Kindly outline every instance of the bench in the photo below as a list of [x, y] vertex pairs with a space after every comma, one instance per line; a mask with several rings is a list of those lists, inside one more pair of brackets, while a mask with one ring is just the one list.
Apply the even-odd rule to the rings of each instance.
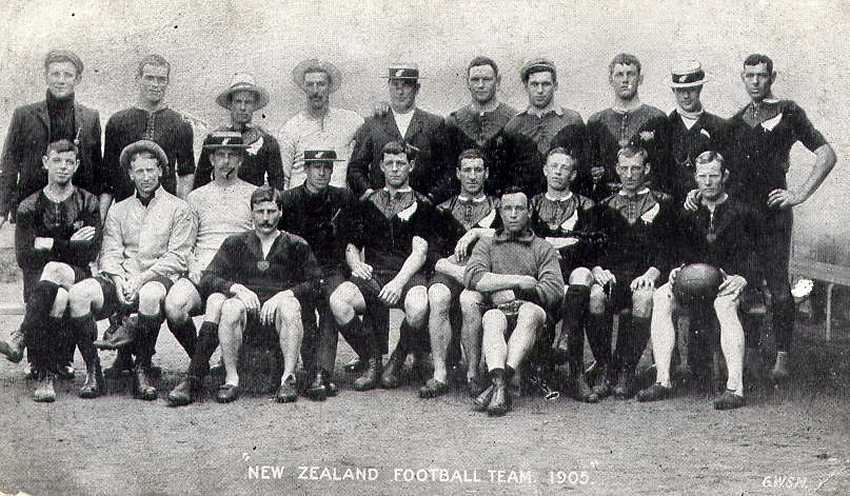
[[850, 286], [850, 267], [847, 267], [804, 259], [792, 258], [789, 265], [789, 272], [798, 276], [804, 277], [827, 283], [826, 320], [826, 340], [831, 341], [832, 291], [836, 284], [843, 286]]

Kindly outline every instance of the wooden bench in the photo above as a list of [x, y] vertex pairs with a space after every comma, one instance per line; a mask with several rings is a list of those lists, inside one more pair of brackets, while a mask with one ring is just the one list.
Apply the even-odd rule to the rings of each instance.
[[835, 285], [850, 286], [850, 267], [847, 267], [804, 259], [792, 258], [789, 265], [789, 272], [795, 275], [808, 278], [827, 283], [826, 320], [826, 340], [831, 341], [832, 292]]

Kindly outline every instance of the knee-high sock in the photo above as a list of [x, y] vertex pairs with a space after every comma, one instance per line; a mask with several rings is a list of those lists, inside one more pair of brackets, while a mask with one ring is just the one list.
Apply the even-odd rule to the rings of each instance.
[[339, 331], [361, 360], [365, 360], [373, 356], [375, 352], [372, 348], [378, 346], [374, 343], [375, 339], [368, 330], [364, 329], [364, 326], [359, 317], [355, 315], [350, 321], [339, 326]]
[[[100, 365], [98, 352], [93, 343], [97, 331], [95, 322], [89, 318], [85, 322], [81, 322], [79, 326], [73, 327], [74, 330], [73, 341], [78, 348], [86, 365], [87, 371], [95, 371]], [[60, 323], [62, 319], [55, 319]]]
[[199, 378], [206, 376], [209, 370], [209, 361], [219, 344], [218, 333], [218, 325], [213, 322], [205, 321], [198, 332], [198, 336], [187, 374], [194, 377]]
[[590, 313], [587, 318], [586, 331], [590, 347], [595, 359], [599, 365], [608, 366], [611, 362], [611, 346], [612, 336], [613, 314], [606, 312], [601, 315]]
[[300, 353], [301, 359], [305, 370], [313, 372], [316, 369], [318, 360], [317, 353], [318, 353], [319, 333], [316, 318], [315, 307], [306, 305], [302, 312], [302, 326], [303, 332]]
[[169, 329], [183, 349], [184, 349], [189, 357], [193, 356], [195, 351], [197, 331], [192, 317], [188, 317], [184, 323], [175, 323], [169, 320], [168, 325]]
[[648, 343], [650, 336], [650, 319], [645, 317], [636, 317], [632, 316], [629, 337], [630, 347], [624, 350], [626, 354], [623, 364], [624, 370], [633, 374]]
[[86, 364], [87, 368], [94, 366], [98, 356], [97, 351], [92, 344], [97, 334], [97, 326], [90, 313], [85, 315], [77, 317], [70, 317], [67, 321], [67, 332], [69, 336], [73, 336], [76, 345], [80, 348], [81, 354]]
[[63, 345], [62, 341], [51, 335], [50, 329], [45, 329], [45, 322], [50, 313], [60, 286], [50, 281], [42, 280], [37, 283], [31, 291], [26, 305], [25, 316], [21, 328], [24, 333], [25, 342], [33, 368], [42, 369], [53, 366], [53, 356], [58, 352], [57, 347], [61, 350], [67, 347]]
[[568, 333], [568, 361], [571, 367], [575, 368], [577, 373], [582, 373], [584, 348], [584, 327], [587, 319], [590, 291], [589, 287], [578, 285], [569, 285], [564, 298], [562, 308], [562, 333]]
[[151, 316], [138, 313], [138, 321], [139, 331], [137, 337], [137, 345], [136, 350], [137, 362], [144, 366], [151, 366], [151, 359], [155, 353], [155, 349], [158, 336], [163, 320], [160, 315], [155, 315]]

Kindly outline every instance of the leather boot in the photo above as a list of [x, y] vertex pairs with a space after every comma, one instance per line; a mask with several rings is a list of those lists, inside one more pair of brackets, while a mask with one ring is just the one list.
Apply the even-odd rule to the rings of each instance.
[[401, 382], [401, 374], [404, 363], [407, 357], [407, 351], [399, 343], [396, 347], [383, 370], [380, 380], [382, 388], [389, 389], [397, 388]]
[[203, 379], [197, 376], [187, 375], [186, 379], [180, 383], [169, 393], [167, 398], [170, 406], [183, 406], [191, 404], [202, 389], [203, 383]]
[[149, 365], [144, 365], [138, 362], [134, 370], [133, 377], [134, 381], [133, 388], [133, 393], [135, 398], [147, 401], [153, 401], [157, 399], [157, 390], [151, 383]]
[[93, 343], [93, 337], [96, 333], [96, 326], [93, 320], [87, 320], [84, 325], [77, 328], [75, 339], [86, 366], [86, 376], [85, 381], [79, 392], [79, 397], [88, 399], [94, 398], [106, 392], [106, 384], [97, 350]]
[[380, 381], [382, 376], [382, 360], [381, 356], [376, 356], [368, 359], [366, 368], [362, 374], [354, 381], [353, 386], [356, 391], [367, 391], [378, 387]]
[[56, 398], [56, 394], [54, 388], [54, 373], [46, 370], [41, 370], [39, 371], [34, 371], [32, 374], [38, 378], [37, 387], [33, 394], [33, 400], [37, 402], [53, 402]]
[[503, 369], [493, 369], [491, 373], [493, 384], [493, 391], [492, 396], [486, 410], [489, 416], [503, 416], [510, 410], [511, 404], [511, 396], [508, 390], [505, 374]]
[[11, 363], [18, 363], [22, 360], [25, 347], [24, 330], [20, 327], [19, 327], [12, 331], [8, 342], [4, 341], [0, 341], [0, 354], [4, 354]]
[[324, 370], [318, 368], [313, 376], [313, 379], [311, 383], [305, 391], [305, 396], [314, 401], [324, 401], [328, 397], [326, 386], [325, 388]]

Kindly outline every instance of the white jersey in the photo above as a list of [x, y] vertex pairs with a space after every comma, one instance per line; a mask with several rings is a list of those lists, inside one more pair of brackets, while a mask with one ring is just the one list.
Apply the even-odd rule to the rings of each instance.
[[204, 270], [211, 261], [226, 238], [231, 235], [253, 229], [250, 204], [250, 198], [257, 186], [238, 179], [233, 185], [222, 187], [214, 181], [207, 184], [189, 194], [187, 200], [195, 214], [198, 221], [198, 227], [197, 236], [189, 266], [190, 273]]

